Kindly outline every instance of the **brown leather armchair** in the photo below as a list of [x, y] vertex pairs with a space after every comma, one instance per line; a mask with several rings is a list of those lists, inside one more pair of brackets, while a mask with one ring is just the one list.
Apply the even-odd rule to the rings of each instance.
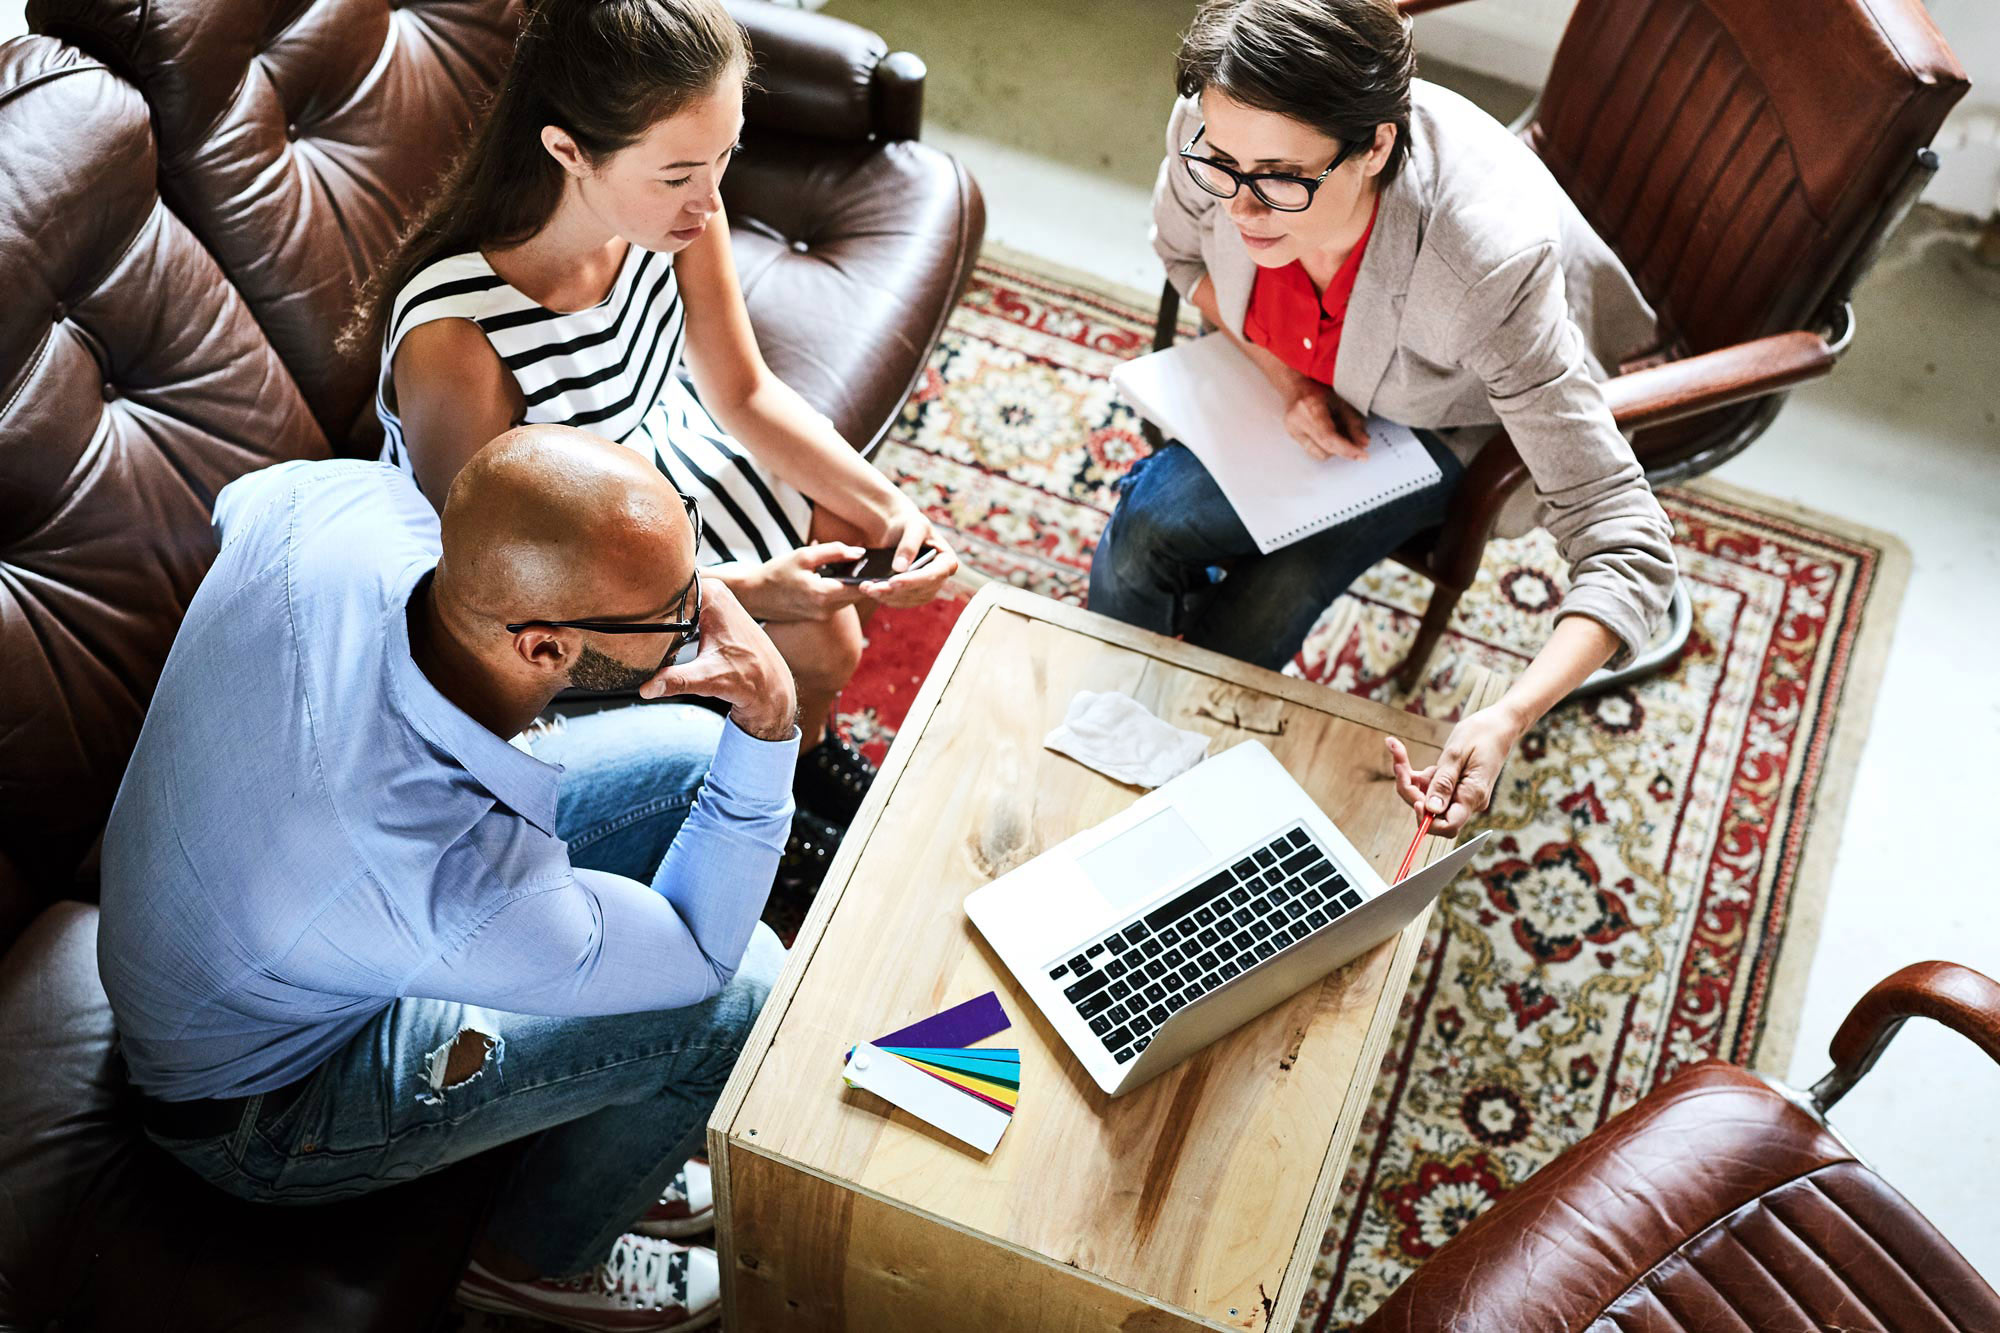
[[[506, 59], [519, 5], [493, 0], [33, 0], [29, 21], [46, 33], [0, 44], [0, 401], [0, 1330], [392, 1330], [426, 1327], [444, 1307], [497, 1168], [484, 1158], [351, 1204], [297, 1210], [245, 1206], [202, 1183], [142, 1137], [96, 969], [96, 843], [179, 619], [214, 554], [209, 508], [229, 479], [279, 460], [372, 451], [371, 365], [338, 360], [330, 346], [357, 279], [377, 260], [458, 144]], [[880, 438], [917, 377], [975, 260], [984, 216], [977, 188], [953, 159], [919, 143], [923, 65], [870, 33], [825, 17], [742, 0], [762, 85], [727, 193], [753, 322], [774, 366], [860, 446]]]
[[[1580, 0], [1568, 23], [1544, 90], [1518, 130], [1655, 305], [1663, 337], [1657, 347], [1636, 350], [1605, 387], [1609, 406], [1655, 486], [1712, 470], [1750, 445], [1774, 420], [1791, 386], [1828, 374], [1855, 334], [1850, 294], [1938, 165], [1928, 143], [1969, 83], [1918, 0]], [[1406, 690], [1417, 685], [1461, 596], [1472, 586], [1497, 516], [1530, 477], [1504, 433], [1483, 446], [1458, 488], [1443, 524], [1394, 554], [1436, 586], [1398, 682]], [[1688, 636], [1685, 593], [1677, 593], [1675, 636], [1614, 676], [1599, 672], [1587, 689], [1665, 666]], [[1169, 284], [1163, 292], [1154, 346], [1170, 346], [1179, 320], [1178, 295]], [[1397, 0], [1407, 15], [1435, 10], [1464, 0]]]
[[1835, 1068], [1806, 1094], [1715, 1060], [1687, 1069], [1563, 1154], [1471, 1223], [1410, 1278], [1361, 1327], [1363, 1333], [1610, 1333], [1622, 1330], [1757, 1330], [1761, 1333], [1916, 1333], [1987, 1333], [2000, 1327], [2000, 1297], [1913, 1206], [1864, 1164], [1825, 1120], [1825, 1113], [1868, 1070], [1906, 1019], [1928, 1017], [1967, 1037], [2000, 1062], [2000, 984], [1955, 963], [1927, 962], [1904, 968], [1866, 993], [1830, 1044]]

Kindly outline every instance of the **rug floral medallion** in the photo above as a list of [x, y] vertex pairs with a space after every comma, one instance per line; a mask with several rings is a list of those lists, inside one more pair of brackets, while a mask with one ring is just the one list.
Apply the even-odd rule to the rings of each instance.
[[[1863, 612], [1880, 578], [1881, 546], [1705, 487], [1664, 492], [1696, 620], [1692, 641], [1670, 673], [1556, 710], [1525, 738], [1482, 825], [1496, 834], [1490, 851], [1445, 894], [1418, 963], [1334, 1212], [1298, 1328], [1337, 1329], [1361, 1318], [1485, 1206], [1680, 1067], [1713, 1056], [1747, 1063], [1765, 1026], [1772, 975], [1798, 887], [1801, 854]], [[975, 570], [1065, 601], [1083, 602], [1091, 554], [1122, 474], [1147, 450], [1134, 416], [1111, 392], [1109, 372], [1150, 344], [1151, 311], [1019, 267], [984, 263], [877, 463], [943, 524]], [[1482, 672], [1516, 673], [1548, 634], [1565, 585], [1563, 565], [1545, 534], [1494, 544], [1421, 688], [1399, 697], [1390, 683], [1429, 596], [1423, 580], [1385, 562], [1327, 611], [1287, 671], [1306, 679], [1452, 721]], [[843, 700], [843, 727], [880, 754], [956, 609], [919, 622], [892, 615], [869, 635], [882, 651]]]

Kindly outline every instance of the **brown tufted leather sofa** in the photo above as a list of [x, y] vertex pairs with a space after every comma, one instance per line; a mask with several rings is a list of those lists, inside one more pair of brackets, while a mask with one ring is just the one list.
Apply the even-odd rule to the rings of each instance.
[[[348, 1205], [293, 1210], [244, 1206], [199, 1182], [142, 1138], [96, 974], [95, 844], [178, 621], [214, 552], [208, 514], [217, 489], [239, 474], [284, 459], [373, 453], [372, 366], [339, 360], [330, 347], [356, 283], [380, 258], [458, 145], [506, 61], [520, 6], [496, 0], [32, 0], [31, 36], [0, 45], [0, 767], [0, 1330], [379, 1330], [425, 1328], [442, 1311], [495, 1171], [482, 1161]], [[872, 446], [896, 417], [968, 276], [984, 227], [979, 191], [954, 160], [919, 143], [923, 66], [866, 31], [822, 16], [740, 0], [759, 66], [746, 146], [725, 187], [750, 311], [771, 364], [859, 446]]]
[[2000, 1062], [2000, 984], [1962, 965], [1932, 962], [1908, 966], [1868, 991], [1838, 1030], [1830, 1047], [1835, 1069], [1806, 1094], [1715, 1060], [1685, 1070], [1560, 1156], [1474, 1221], [1401, 1286], [1361, 1328], [1362, 1333], [1722, 1333], [1992, 1333], [2000, 1328], [2000, 1297], [1921, 1213], [1864, 1163], [1825, 1120], [1825, 1113], [1871, 1066], [1906, 1019], [1925, 1016], [1955, 1030]]

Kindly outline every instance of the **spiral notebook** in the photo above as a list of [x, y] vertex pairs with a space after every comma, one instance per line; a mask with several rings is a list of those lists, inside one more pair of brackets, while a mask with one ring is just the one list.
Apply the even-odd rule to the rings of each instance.
[[1283, 400], [1258, 369], [1224, 334], [1217, 333], [1121, 364], [1111, 377], [1117, 392], [1170, 437], [1186, 445], [1207, 468], [1264, 555], [1441, 480], [1440, 467], [1410, 428], [1372, 416], [1367, 421], [1370, 443], [1366, 460], [1313, 460], [1285, 429]]

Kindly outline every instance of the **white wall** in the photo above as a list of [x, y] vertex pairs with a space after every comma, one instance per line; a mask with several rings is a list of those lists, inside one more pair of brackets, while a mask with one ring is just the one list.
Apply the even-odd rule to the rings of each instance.
[[[1938, 206], [1985, 217], [2000, 205], [2000, 7], [1991, 0], [1929, 0], [1930, 13], [1968, 73], [1973, 87], [1944, 126], [1938, 144], [1944, 165], [1924, 198]], [[1574, 0], [1472, 0], [1416, 19], [1419, 52], [1532, 87], [1541, 86]], [[1736, 3], [1789, 3], [1793, 0], [1732, 0]]]
[[1419, 53], [1531, 87], [1541, 87], [1575, 0], [1473, 0], [1416, 18], [1415, 28]]

